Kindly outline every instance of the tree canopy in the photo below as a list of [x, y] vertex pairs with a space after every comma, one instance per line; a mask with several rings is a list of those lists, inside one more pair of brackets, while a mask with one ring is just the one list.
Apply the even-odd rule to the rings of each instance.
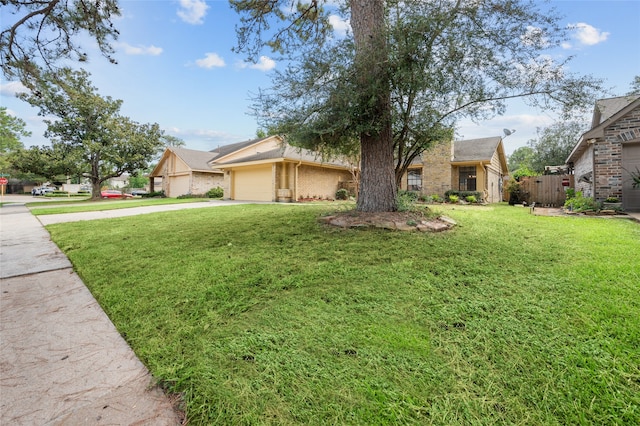
[[2, 0], [2, 26], [0, 36], [0, 61], [4, 75], [9, 79], [18, 78], [27, 86], [31, 86], [43, 70], [54, 70], [58, 64], [67, 59], [83, 62], [87, 60], [87, 54], [80, 44], [81, 37], [87, 34], [96, 42], [100, 52], [112, 62], [116, 61], [110, 56], [114, 53], [110, 42], [117, 40], [118, 32], [112, 21], [121, 14], [116, 0]]
[[85, 71], [74, 71], [63, 69], [56, 72], [47, 72], [32, 92], [20, 95], [23, 99], [40, 109], [39, 115], [56, 118], [44, 120], [47, 125], [46, 137], [52, 138], [52, 147], [34, 147], [16, 157], [16, 166], [25, 171], [38, 172], [42, 170], [49, 175], [56, 174], [81, 175], [88, 178], [92, 184], [94, 198], [99, 198], [101, 184], [111, 178], [127, 173], [135, 174], [140, 170], [147, 168], [150, 161], [164, 145], [163, 134], [157, 124], [139, 124], [119, 114], [122, 101], [100, 96], [89, 80], [89, 74]]
[[409, 1], [356, 0], [340, 2], [341, 8], [330, 11], [350, 20], [353, 32], [342, 38], [329, 36], [329, 1], [311, 1], [303, 6], [292, 0], [231, 0], [231, 4], [241, 15], [237, 49], [255, 56], [261, 47], [269, 47], [287, 56], [291, 61], [287, 70], [275, 72], [273, 88], [262, 92], [256, 100], [255, 111], [263, 127], [281, 129], [293, 144], [331, 152], [360, 152], [362, 160], [358, 209], [365, 211], [395, 210], [395, 188], [407, 165], [432, 144], [452, 137], [456, 121], [463, 117], [480, 120], [504, 113], [507, 99], [523, 98], [530, 106], [556, 110], [566, 118], [578, 109], [591, 107], [601, 88], [600, 80], [569, 73], [566, 65], [569, 60], [557, 62], [546, 52], [562, 43], [567, 36], [567, 29], [560, 25], [559, 17], [536, 1], [525, 0], [505, 2], [501, 0]]
[[8, 158], [10, 154], [24, 147], [20, 139], [22, 137], [27, 137], [32, 134], [26, 130], [26, 123], [21, 119], [8, 114], [6, 107], [0, 107], [0, 173], [7, 173], [11, 166]]

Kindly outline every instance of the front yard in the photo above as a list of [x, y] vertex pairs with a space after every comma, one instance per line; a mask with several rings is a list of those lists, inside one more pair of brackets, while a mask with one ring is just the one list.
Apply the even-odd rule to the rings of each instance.
[[168, 391], [183, 394], [190, 424], [640, 424], [640, 225], [627, 220], [533, 216], [525, 209], [506, 206], [474, 207], [439, 207], [460, 224], [452, 231], [440, 234], [408, 233], [379, 230], [343, 230], [320, 225], [315, 218], [330, 208], [326, 206], [242, 205], [48, 226], [47, 228], [133, 349]]

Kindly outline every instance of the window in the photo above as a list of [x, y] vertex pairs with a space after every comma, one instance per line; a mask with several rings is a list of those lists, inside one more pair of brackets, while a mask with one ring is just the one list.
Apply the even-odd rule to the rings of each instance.
[[476, 170], [475, 166], [471, 166], [467, 167], [459, 167], [459, 191], [476, 191]]
[[415, 170], [409, 170], [407, 173], [407, 189], [410, 191], [421, 191], [422, 187], [422, 171], [419, 169]]

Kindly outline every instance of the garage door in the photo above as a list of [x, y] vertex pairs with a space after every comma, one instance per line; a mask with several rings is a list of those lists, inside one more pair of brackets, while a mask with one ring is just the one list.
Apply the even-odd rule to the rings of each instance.
[[623, 174], [623, 209], [631, 211], [640, 211], [640, 188], [633, 188], [633, 182], [630, 173], [640, 171], [640, 143], [633, 143], [631, 144], [624, 144], [622, 152]]
[[172, 197], [177, 197], [181, 195], [184, 195], [190, 192], [189, 190], [190, 176], [188, 175], [184, 175], [182, 176], [174, 176], [169, 178], [169, 188], [167, 196]]
[[258, 167], [235, 169], [233, 173], [234, 194], [233, 198], [236, 200], [262, 201], [273, 201], [272, 172], [272, 165]]

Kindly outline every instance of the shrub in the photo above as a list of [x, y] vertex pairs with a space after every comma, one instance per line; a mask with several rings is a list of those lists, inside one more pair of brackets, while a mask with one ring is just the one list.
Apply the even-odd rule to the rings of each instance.
[[209, 190], [206, 194], [207, 197], [210, 198], [223, 198], [224, 194], [224, 192], [222, 188], [221, 187], [217, 187]]
[[403, 212], [409, 211], [413, 210], [415, 204], [418, 199], [418, 194], [414, 192], [402, 190], [398, 192], [397, 199], [397, 205], [398, 211]]
[[476, 191], [469, 191], [453, 190], [449, 190], [445, 192], [445, 197], [448, 199], [450, 195], [454, 195], [458, 197], [458, 199], [463, 198], [461, 199], [466, 199], [466, 197], [471, 196], [475, 196], [476, 200], [480, 200], [482, 199], [482, 195], [480, 192]]
[[469, 203], [475, 203], [477, 202], [477, 198], [475, 196], [471, 195], [467, 196], [466, 195], [465, 200]]
[[618, 203], [619, 201], [619, 199], [615, 197], [608, 197], [605, 201], [605, 202], [610, 203]]
[[432, 202], [436, 203], [440, 203], [444, 202], [444, 200], [441, 196], [437, 194], [434, 194], [430, 196]]
[[458, 203], [459, 199], [460, 198], [456, 195], [452, 195], [454, 194], [450, 195], [449, 194], [448, 198], [451, 203]]
[[208, 198], [208, 193], [206, 194], [198, 194], [186, 193], [188, 194], [183, 194], [179, 196], [175, 197], [178, 199], [200, 198]]
[[157, 198], [155, 197], [161, 198], [165, 198], [165, 196], [164, 191], [155, 191], [147, 194], [143, 194], [142, 197], [145, 198]]
[[346, 200], [349, 198], [349, 194], [347, 190], [343, 188], [339, 189], [338, 189], [335, 194], [335, 199], [338, 200]]
[[564, 207], [574, 212], [595, 211], [599, 208], [594, 198], [590, 197], [584, 197], [581, 191], [576, 192], [574, 197], [570, 198], [565, 201]]

